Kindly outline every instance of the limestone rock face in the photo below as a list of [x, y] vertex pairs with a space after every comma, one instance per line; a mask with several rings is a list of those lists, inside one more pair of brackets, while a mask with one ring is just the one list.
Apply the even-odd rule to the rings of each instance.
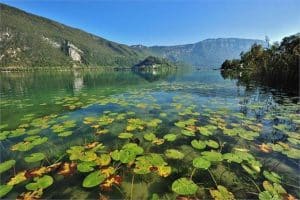
[[65, 52], [68, 56], [70, 56], [73, 61], [76, 61], [81, 63], [82, 59], [82, 57], [83, 51], [81, 50], [73, 44], [71, 42], [67, 41], [65, 41], [65, 45], [64, 43], [63, 48]]
[[72, 59], [73, 61], [77, 61], [81, 62], [81, 57], [80, 53], [83, 53], [81, 50], [74, 45], [70, 43], [69, 46], [68, 50], [68, 54]]

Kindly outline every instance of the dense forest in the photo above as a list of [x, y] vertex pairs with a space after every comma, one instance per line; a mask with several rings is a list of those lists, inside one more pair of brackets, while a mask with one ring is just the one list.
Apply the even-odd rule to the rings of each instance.
[[300, 33], [287, 37], [285, 37], [280, 43], [275, 43], [265, 48], [258, 44], [254, 44], [249, 51], [241, 53], [240, 59], [229, 60], [225, 60], [221, 67], [221, 71], [222, 75], [226, 78], [236, 78], [242, 83], [247, 84], [255, 82], [265, 85], [281, 89], [288, 89], [294, 92], [299, 93], [299, 71], [300, 49]]

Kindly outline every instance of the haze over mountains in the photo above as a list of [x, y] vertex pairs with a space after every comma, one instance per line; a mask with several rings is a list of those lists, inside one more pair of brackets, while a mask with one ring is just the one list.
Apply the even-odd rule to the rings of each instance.
[[61, 66], [70, 67], [76, 65], [83, 66], [130, 67], [150, 55], [167, 58], [172, 61], [181, 61], [200, 67], [219, 67], [225, 59], [238, 58], [241, 52], [247, 50], [255, 43], [264, 44], [264, 41], [247, 39], [229, 38], [209, 39], [193, 44], [170, 46], [155, 46], [149, 47], [138, 45], [130, 46], [110, 41], [100, 37], [75, 28], [70, 27], [43, 17], [37, 16], [15, 8], [0, 3], [1, 14], [0, 33], [0, 67], [50, 67]]
[[246, 39], [234, 38], [219, 38], [217, 39], [208, 39], [192, 44], [181, 45], [171, 46], [157, 46], [147, 47], [139, 45], [133, 46], [136, 49], [142, 49], [144, 52], [145, 50], [155, 55], [170, 59], [172, 61], [182, 61], [195, 66], [200, 67], [219, 67], [225, 59], [229, 59], [238, 58], [241, 52], [247, 50], [255, 43], [265, 45], [265, 42], [261, 40]]

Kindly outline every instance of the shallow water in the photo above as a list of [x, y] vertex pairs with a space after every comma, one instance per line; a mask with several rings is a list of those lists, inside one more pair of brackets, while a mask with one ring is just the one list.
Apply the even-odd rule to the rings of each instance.
[[[15, 198], [20, 195], [29, 195], [31, 191], [41, 191], [38, 195], [43, 198], [68, 199], [95, 199], [101, 197], [136, 199], [158, 198], [163, 199], [174, 199], [178, 194], [195, 198], [206, 199], [217, 193], [217, 184], [227, 188], [227, 194], [233, 195], [238, 199], [253, 198], [255, 199], [270, 195], [278, 198], [292, 195], [299, 198], [300, 121], [299, 112], [299, 99], [271, 89], [252, 86], [246, 87], [238, 86], [234, 80], [224, 80], [218, 71], [190, 71], [184, 72], [141, 74], [130, 72], [108, 72], [86, 71], [18, 73], [1, 73], [1, 136], [1, 163], [14, 159], [16, 163], [1, 173], [1, 185], [9, 186], [11, 190], [4, 198]], [[196, 186], [195, 191], [177, 191], [175, 182], [180, 178], [187, 178], [192, 188]], [[32, 189], [28, 184], [35, 182], [45, 176], [51, 176], [54, 182]], [[104, 177], [102, 181], [96, 178], [95, 185], [83, 183], [87, 176], [95, 172], [100, 172]], [[29, 158], [32, 153], [42, 153], [44, 156], [36, 161]], [[139, 145], [124, 151], [124, 145], [135, 143]], [[196, 157], [209, 163], [207, 168], [203, 162], [197, 165]], [[275, 188], [273, 192], [266, 189], [268, 184]], [[109, 174], [103, 175], [107, 169], [115, 169]], [[89, 163], [89, 168], [82, 170], [81, 166]], [[34, 174], [34, 169], [39, 169], [40, 174]], [[199, 140], [203, 147], [194, 144]], [[55, 167], [48, 167], [55, 163], [60, 163]], [[278, 185], [283, 186], [278, 193]], [[82, 150], [76, 152], [75, 147]], [[17, 174], [21, 178], [16, 181]], [[119, 180], [109, 185], [114, 180]]]

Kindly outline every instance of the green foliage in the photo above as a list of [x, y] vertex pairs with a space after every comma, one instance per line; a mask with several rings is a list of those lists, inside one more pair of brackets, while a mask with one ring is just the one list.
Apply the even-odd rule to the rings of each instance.
[[85, 178], [82, 184], [82, 186], [87, 188], [94, 187], [98, 185], [103, 182], [106, 178], [106, 176], [105, 175], [101, 173], [102, 172], [98, 170], [96, 171], [91, 173], [86, 177]]
[[277, 42], [269, 48], [264, 48], [260, 45], [254, 44], [249, 51], [241, 53], [241, 60], [226, 60], [222, 65], [222, 73], [223, 77], [237, 78], [240, 82], [244, 84], [248, 84], [252, 82], [257, 81], [269, 86], [297, 91], [299, 90], [299, 67], [300, 45], [300, 33], [287, 37], [286, 37], [281, 41], [280, 46]]
[[16, 161], [14, 160], [9, 160], [7, 161], [6, 161], [0, 164], [0, 173], [2, 173], [8, 170], [15, 165]]
[[193, 181], [186, 178], [180, 178], [176, 180], [175, 180], [172, 185], [172, 191], [173, 191], [178, 194], [183, 195], [192, 195], [196, 193], [198, 189], [198, 187]]
[[0, 185], [0, 198], [4, 197], [4, 196], [12, 190], [13, 186], [9, 185]]
[[34, 178], [34, 180], [35, 182], [27, 184], [26, 187], [26, 189], [31, 190], [45, 189], [46, 188], [53, 184], [53, 178], [50, 176], [46, 175], [42, 177], [38, 177]]
[[[138, 52], [127, 46], [109, 41], [97, 36], [85, 32], [78, 29], [69, 27], [54, 21], [45, 18], [30, 14], [15, 8], [0, 3], [1, 17], [1, 31], [7, 32], [10, 35], [5, 37], [0, 48], [0, 52], [4, 52], [0, 67], [57, 67], [70, 68], [73, 64], [85, 66], [104, 66], [108, 67], [119, 66], [132, 66], [144, 57], [145, 57], [143, 52]], [[68, 44], [72, 44], [79, 49], [79, 53], [81, 57], [81, 62], [73, 61], [68, 55]]]

